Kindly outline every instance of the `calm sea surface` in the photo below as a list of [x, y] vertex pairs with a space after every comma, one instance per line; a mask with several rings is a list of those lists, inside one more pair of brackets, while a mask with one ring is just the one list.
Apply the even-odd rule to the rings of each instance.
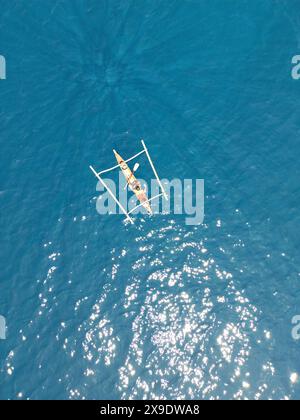
[[[291, 58], [300, 52], [300, 9], [298, 0], [64, 0], [0, 0], [0, 54], [6, 57], [7, 80], [0, 80], [0, 130], [1, 154], [0, 177], [0, 315], [7, 317], [7, 339], [0, 341], [0, 399], [155, 399], [264, 399], [299, 398], [300, 342], [292, 339], [292, 317], [300, 313], [300, 192], [299, 188], [300, 170], [300, 82], [291, 78]], [[124, 224], [121, 216], [99, 216], [96, 211], [96, 182], [87, 165], [94, 164], [99, 170], [114, 164], [113, 147], [129, 157], [138, 150], [140, 138], [145, 138], [162, 178], [205, 178], [205, 222], [199, 226], [186, 226], [184, 216], [167, 215], [138, 218], [135, 227]]]

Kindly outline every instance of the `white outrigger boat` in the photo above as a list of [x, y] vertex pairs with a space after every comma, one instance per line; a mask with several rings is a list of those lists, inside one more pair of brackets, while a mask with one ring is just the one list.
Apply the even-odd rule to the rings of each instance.
[[[141, 207], [143, 207], [147, 210], [148, 214], [152, 215], [153, 213], [150, 203], [154, 200], [162, 196], [167, 200], [168, 200], [167, 194], [158, 175], [154, 165], [144, 141], [142, 139], [143, 150], [125, 161], [114, 149], [113, 151], [117, 160], [118, 164], [111, 168], [98, 172], [90, 165], [90, 169], [106, 189], [111, 196], [117, 204], [121, 210], [126, 216], [126, 220], [129, 220], [133, 225], [134, 221], [130, 215], [136, 210]], [[136, 196], [139, 200], [140, 204], [128, 212], [120, 202], [105, 182], [101, 176], [104, 174], [115, 170], [120, 168], [126, 180], [126, 187], [128, 186]], [[137, 180], [134, 174], [135, 170], [139, 167], [138, 163], [132, 171], [127, 164], [140, 156], [145, 153], [162, 192], [154, 197], [148, 198], [146, 191], [142, 187], [141, 183]]]

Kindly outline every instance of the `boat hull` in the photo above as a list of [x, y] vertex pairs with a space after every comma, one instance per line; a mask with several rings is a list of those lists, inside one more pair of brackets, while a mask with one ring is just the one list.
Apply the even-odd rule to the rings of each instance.
[[146, 191], [142, 188], [141, 183], [138, 181], [129, 167], [122, 157], [114, 150], [114, 153], [121, 170], [125, 178], [128, 185], [131, 190], [136, 196], [140, 202], [142, 206], [146, 209], [149, 214], [152, 215], [153, 213], [150, 203], [149, 203]]

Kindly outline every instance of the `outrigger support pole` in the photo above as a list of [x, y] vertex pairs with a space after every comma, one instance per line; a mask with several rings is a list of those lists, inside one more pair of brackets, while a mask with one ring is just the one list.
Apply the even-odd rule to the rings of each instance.
[[165, 199], [168, 201], [168, 196], [164, 188], [156, 170], [145, 143], [144, 140], [141, 140], [143, 147], [148, 159], [155, 176], [160, 187], [163, 193]]
[[130, 224], [134, 224], [134, 222], [123, 206], [113, 193], [106, 183], [104, 181], [92, 166], [90, 166], [90, 169], [99, 180], [106, 189], [111, 196], [117, 204], [122, 211], [126, 216], [127, 220], [128, 220], [132, 223]]

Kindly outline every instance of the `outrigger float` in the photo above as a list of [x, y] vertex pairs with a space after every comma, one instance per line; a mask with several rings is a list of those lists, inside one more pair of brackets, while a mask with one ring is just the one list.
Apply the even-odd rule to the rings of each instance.
[[[111, 168], [98, 172], [90, 165], [90, 169], [108, 192], [125, 215], [127, 220], [134, 224], [134, 221], [130, 215], [139, 208], [144, 207], [151, 216], [153, 213], [150, 202], [163, 196], [168, 201], [168, 196], [159, 177], [144, 141], [141, 141], [143, 150], [125, 161], [115, 150], [113, 150], [118, 164]], [[102, 175], [113, 171], [120, 168], [126, 180], [126, 187], [129, 187], [139, 200], [140, 204], [128, 212], [120, 202], [103, 179]], [[138, 169], [139, 165], [137, 163], [132, 171], [127, 164], [145, 153], [162, 192], [152, 198], [148, 198], [147, 193], [142, 187], [141, 183], [135, 178], [134, 172]]]

